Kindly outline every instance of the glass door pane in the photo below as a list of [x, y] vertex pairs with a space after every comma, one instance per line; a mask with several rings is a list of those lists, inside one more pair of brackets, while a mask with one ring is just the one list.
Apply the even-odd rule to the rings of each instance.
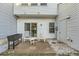
[[24, 26], [24, 36], [26, 37], [30, 37], [30, 23], [25, 23]]
[[37, 37], [37, 23], [32, 23], [31, 28], [31, 36], [33, 37]]

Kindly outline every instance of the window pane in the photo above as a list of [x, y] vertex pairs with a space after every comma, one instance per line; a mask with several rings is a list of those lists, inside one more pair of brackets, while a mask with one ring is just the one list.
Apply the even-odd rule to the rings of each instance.
[[55, 32], [54, 28], [50, 28], [49, 31], [51, 33], [55, 33]]
[[55, 33], [55, 26], [54, 28], [55, 24], [53, 23], [49, 23], [49, 33]]
[[41, 6], [47, 6], [47, 3], [41, 3]]
[[30, 31], [30, 23], [25, 23], [25, 31]]
[[35, 3], [31, 3], [31, 6], [37, 6], [39, 4]]
[[50, 23], [49, 25], [50, 27], [54, 27], [54, 23]]
[[24, 6], [28, 6], [28, 3], [23, 3], [20, 5]]

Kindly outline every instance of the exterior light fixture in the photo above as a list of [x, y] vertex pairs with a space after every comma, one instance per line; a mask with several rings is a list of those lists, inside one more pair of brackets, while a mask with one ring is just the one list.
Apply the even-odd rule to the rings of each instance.
[[16, 3], [17, 6], [22, 4], [20, 3]]
[[66, 19], [70, 19], [72, 17], [68, 16], [67, 15]]

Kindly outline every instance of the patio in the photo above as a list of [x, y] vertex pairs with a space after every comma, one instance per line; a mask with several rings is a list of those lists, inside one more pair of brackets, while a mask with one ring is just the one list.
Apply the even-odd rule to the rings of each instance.
[[52, 49], [47, 41], [45, 43], [43, 40], [36, 42], [32, 45], [33, 44], [29, 44], [31, 43], [27, 40], [28, 41], [25, 41], [16, 46], [14, 50], [12, 49], [8, 50], [2, 54], [0, 55], [56, 55], [56, 53], [54, 49]]
[[66, 55], [64, 56], [68, 55], [72, 55], [70, 56], [75, 55], [79, 55], [79, 51], [77, 51], [73, 49], [66, 44], [57, 40], [51, 40], [49, 39], [44, 42], [44, 40], [37, 41], [33, 44], [31, 44], [29, 40], [23, 41], [18, 45], [14, 48], [16, 49], [12, 49], [12, 48], [8, 50], [1, 54], [0, 55], [5, 55], [8, 56], [6, 55], [13, 56], [51, 56], [62, 55], [60, 56]]

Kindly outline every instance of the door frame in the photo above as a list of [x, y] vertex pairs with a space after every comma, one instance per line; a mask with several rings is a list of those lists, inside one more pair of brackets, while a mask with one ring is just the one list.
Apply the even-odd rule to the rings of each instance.
[[[25, 25], [25, 23], [27, 24], [27, 22], [25, 22], [24, 24], [24, 32], [29, 31], [29, 35], [27, 36], [32, 37], [37, 37], [37, 23], [35, 22], [31, 22], [31, 24], [29, 21], [30, 27], [30, 29], [29, 30], [25, 30], [26, 27], [27, 29], [27, 25]], [[35, 23], [36, 25], [36, 36], [32, 36], [32, 31], [33, 31], [32, 27], [32, 23], [33, 25]], [[33, 33], [33, 35], [34, 35], [34, 34]]]

